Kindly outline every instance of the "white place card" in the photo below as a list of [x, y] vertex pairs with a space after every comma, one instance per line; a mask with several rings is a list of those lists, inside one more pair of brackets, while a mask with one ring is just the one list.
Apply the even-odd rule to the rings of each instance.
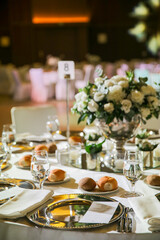
[[81, 218], [79, 222], [82, 223], [108, 223], [112, 217], [116, 210], [118, 206], [118, 202], [99, 202], [93, 201], [90, 207], [83, 217]]
[[74, 61], [59, 61], [58, 64], [58, 70], [59, 78], [61, 79], [65, 79], [66, 77], [67, 75], [70, 80], [74, 80], [75, 78], [75, 65]]

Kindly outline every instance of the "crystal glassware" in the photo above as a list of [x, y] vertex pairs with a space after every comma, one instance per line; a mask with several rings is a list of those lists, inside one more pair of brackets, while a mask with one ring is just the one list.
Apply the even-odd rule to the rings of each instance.
[[59, 125], [60, 127], [59, 121], [57, 116], [56, 115], [54, 116], [48, 116], [48, 119], [46, 123], [46, 128], [49, 133], [50, 133], [52, 140], [55, 140], [54, 137], [55, 134], [58, 133], [59, 133]]
[[2, 135], [2, 143], [6, 151], [9, 152], [11, 151], [11, 147], [15, 142], [15, 131], [16, 133], [14, 125], [10, 124], [5, 124], [4, 126], [3, 124]]
[[137, 197], [143, 195], [142, 193], [136, 192], [135, 191], [135, 183], [141, 178], [143, 170], [143, 166], [141, 160], [140, 162], [139, 154], [138, 152], [134, 152], [126, 151], [125, 154], [123, 166], [123, 173], [126, 178], [130, 181], [132, 187], [132, 191], [130, 192], [126, 192], [123, 197]]
[[2, 177], [2, 172], [1, 174], [2, 170], [1, 172], [2, 164], [6, 161], [7, 157], [7, 153], [3, 147], [2, 145], [0, 148], [0, 177]]
[[50, 164], [49, 166], [48, 154], [46, 150], [41, 150], [37, 151], [33, 151], [33, 153], [31, 163], [31, 172], [35, 180], [39, 182], [39, 188], [42, 189], [43, 189], [43, 185], [46, 178], [47, 178], [49, 174]]

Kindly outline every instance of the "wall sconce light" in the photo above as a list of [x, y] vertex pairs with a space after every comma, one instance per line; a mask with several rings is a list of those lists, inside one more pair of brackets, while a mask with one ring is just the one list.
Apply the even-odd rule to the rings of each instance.
[[1, 36], [0, 39], [0, 47], [6, 48], [10, 46], [10, 37], [8, 36]]

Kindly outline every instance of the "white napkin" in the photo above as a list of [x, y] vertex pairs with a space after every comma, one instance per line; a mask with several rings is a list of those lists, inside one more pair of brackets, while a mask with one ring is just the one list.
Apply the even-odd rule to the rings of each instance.
[[0, 207], [0, 218], [8, 218], [12, 219], [22, 217], [26, 215], [29, 212], [45, 203], [48, 200], [52, 197], [53, 193], [52, 191], [48, 190], [35, 190], [37, 189], [32, 190], [28, 189], [24, 189], [23, 191], [19, 193], [19, 194], [2, 205]]
[[130, 198], [129, 201], [133, 209], [137, 216], [141, 221], [150, 225], [150, 224], [153, 226], [149, 227], [149, 229], [151, 232], [155, 226], [156, 228], [158, 224], [159, 226], [159, 231], [160, 229], [160, 203], [156, 197], [154, 196], [144, 196], [140, 197]]
[[23, 191], [23, 188], [21, 188], [17, 186], [10, 188], [4, 191], [0, 191], [0, 200], [4, 200], [17, 195]]
[[80, 220], [79, 222], [82, 223], [108, 223], [112, 217], [118, 205], [118, 202], [97, 202], [93, 201], [91, 205], [87, 212], [85, 214]]

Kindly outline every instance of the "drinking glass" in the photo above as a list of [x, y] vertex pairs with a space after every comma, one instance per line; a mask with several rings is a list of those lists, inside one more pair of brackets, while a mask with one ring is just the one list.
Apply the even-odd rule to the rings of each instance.
[[35, 180], [39, 182], [39, 188], [42, 189], [43, 189], [43, 185], [45, 180], [48, 176], [49, 174], [49, 170], [50, 166], [49, 165], [48, 154], [46, 150], [39, 150], [37, 151], [33, 151], [33, 153], [31, 163], [31, 172]]
[[10, 124], [5, 124], [4, 126], [3, 124], [2, 135], [2, 143], [6, 151], [9, 152], [11, 151], [11, 147], [13, 143], [14, 145], [15, 141], [15, 129], [14, 125]]
[[46, 123], [46, 128], [47, 130], [50, 134], [52, 139], [55, 140], [54, 137], [55, 134], [58, 133], [59, 133], [59, 124], [60, 126], [59, 121], [57, 116], [48, 116], [48, 119]]
[[0, 148], [0, 177], [2, 177], [2, 173], [1, 168], [3, 163], [6, 161], [7, 157], [7, 153], [3, 147], [2, 145]]
[[124, 195], [124, 197], [137, 197], [143, 195], [142, 193], [136, 192], [135, 191], [135, 183], [140, 179], [142, 175], [143, 167], [141, 160], [140, 162], [139, 154], [138, 152], [134, 152], [126, 151], [125, 154], [123, 168], [123, 173], [126, 178], [131, 182], [132, 190], [131, 192], [126, 192]]

